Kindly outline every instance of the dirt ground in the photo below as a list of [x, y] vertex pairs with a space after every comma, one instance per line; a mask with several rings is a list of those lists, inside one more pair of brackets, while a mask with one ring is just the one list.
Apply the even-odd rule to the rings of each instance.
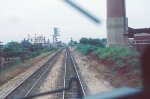
[[88, 58], [80, 54], [76, 51], [72, 49], [72, 53], [76, 61], [81, 72], [82, 77], [87, 86], [89, 90], [89, 92], [85, 94], [87, 94], [87, 95], [99, 93], [111, 91], [113, 89], [113, 85], [112, 87], [109, 82], [105, 80], [105, 76], [104, 78], [105, 73], [108, 73], [106, 69], [102, 64], [99, 64], [95, 61], [97, 60], [88, 60]]

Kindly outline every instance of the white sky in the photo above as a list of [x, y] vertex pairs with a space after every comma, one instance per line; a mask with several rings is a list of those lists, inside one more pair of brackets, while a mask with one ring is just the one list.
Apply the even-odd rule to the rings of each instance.
[[[34, 36], [34, 34], [46, 36], [44, 37], [49, 38], [52, 40], [53, 28], [56, 27], [60, 28], [60, 38], [63, 42], [67, 42], [70, 41], [70, 38], [73, 37], [73, 40], [78, 40], [82, 37], [102, 38], [106, 37], [106, 0], [93, 0], [80, 0], [73, 0], [77, 3], [83, 7], [87, 10], [94, 14], [97, 18], [101, 19], [102, 23], [100, 24], [96, 24], [91, 21], [77, 11], [72, 8], [65, 3], [61, 0], [0, 0], [0, 41], [2, 41], [5, 43], [13, 40], [16, 41], [20, 41], [28, 35]], [[149, 10], [150, 8], [149, 3], [150, 5], [150, 0], [126, 0], [127, 16], [129, 19], [129, 26], [133, 27], [134, 28], [146, 27], [150, 27], [150, 15]]]

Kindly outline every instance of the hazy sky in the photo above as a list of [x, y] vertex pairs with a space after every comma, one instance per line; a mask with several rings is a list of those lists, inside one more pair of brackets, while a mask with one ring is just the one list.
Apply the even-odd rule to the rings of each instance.
[[[64, 42], [68, 42], [72, 36], [74, 40], [78, 40], [82, 37], [102, 38], [106, 37], [106, 0], [73, 0], [77, 3], [89, 11], [95, 16], [100, 19], [101, 19], [102, 23], [100, 24], [96, 24], [69, 6], [61, 0], [0, 0], [0, 32], [1, 36], [0, 37], [0, 41], [7, 42], [14, 40], [15, 41], [20, 41], [28, 35], [34, 36], [34, 34], [46, 36], [44, 37], [49, 38], [52, 40], [53, 28], [56, 27], [60, 28], [60, 39]], [[149, 10], [150, 8], [149, 3], [150, 5], [150, 0], [126, 0], [127, 15], [129, 22], [129, 26], [135, 28], [146, 27], [150, 27], [150, 15]]]

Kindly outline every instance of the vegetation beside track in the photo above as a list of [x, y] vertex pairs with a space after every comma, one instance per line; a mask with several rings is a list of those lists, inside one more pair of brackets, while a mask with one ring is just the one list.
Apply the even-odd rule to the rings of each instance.
[[114, 70], [115, 71], [124, 67], [127, 67], [128, 64], [128, 67], [132, 67], [137, 68], [135, 67], [140, 65], [139, 58], [139, 53], [135, 50], [130, 48], [116, 47], [108, 47], [104, 48], [98, 47], [91, 45], [86, 45], [80, 44], [78, 45], [77, 46], [77, 50], [81, 52], [83, 55], [87, 55], [91, 54], [98, 55], [99, 59], [101, 59], [101, 62], [110, 66], [112, 66], [112, 70]]
[[50, 47], [45, 47], [41, 44], [32, 44], [28, 41], [23, 40], [21, 43], [15, 42], [10, 42], [2, 46], [0, 46], [0, 72], [2, 72], [6, 70], [7, 69], [11, 68], [16, 65], [23, 63], [26, 61], [28, 61], [28, 60], [37, 56], [43, 53], [50, 52], [56, 50], [56, 48]]
[[[106, 47], [102, 46], [102, 47], [95, 45], [87, 44], [89, 43], [84, 44], [80, 42], [76, 47], [77, 50], [84, 55], [87, 55], [92, 57], [92, 59], [96, 59], [100, 64], [104, 64], [111, 74], [117, 75], [120, 76], [121, 74], [123, 78], [125, 74], [125, 78], [129, 80], [133, 79], [140, 80], [140, 76], [139, 78], [140, 72], [140, 63], [139, 59], [140, 55], [135, 49], [122, 47]], [[110, 76], [109, 78], [112, 80]], [[137, 79], [136, 77], [137, 75]], [[138, 84], [137, 86], [139, 86]]]
[[57, 50], [56, 48], [52, 47], [45, 47], [41, 44], [31, 44], [30, 42], [23, 40], [21, 43], [17, 42], [13, 42], [13, 41], [6, 44], [2, 46], [0, 46], [0, 77], [0, 85], [1, 85], [9, 80], [13, 78], [24, 71], [29, 67], [33, 65], [44, 58], [51, 54], [53, 52]]

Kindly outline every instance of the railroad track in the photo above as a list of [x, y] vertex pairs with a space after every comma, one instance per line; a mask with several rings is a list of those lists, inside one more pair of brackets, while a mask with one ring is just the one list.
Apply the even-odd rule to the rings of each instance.
[[69, 47], [66, 51], [66, 59], [65, 66], [64, 81], [64, 88], [68, 87], [69, 85], [70, 87], [70, 82], [72, 79], [71, 87], [68, 89], [63, 91], [63, 99], [80, 99], [85, 96], [85, 89], [84, 91], [83, 85], [80, 78], [79, 73], [78, 73], [76, 65], [74, 60], [69, 49]]
[[37, 89], [36, 88], [42, 77], [46, 75], [46, 73], [50, 71], [55, 62], [57, 61], [60, 54], [62, 53], [63, 49], [60, 50], [49, 59], [46, 63], [41, 66], [38, 70], [34, 71], [34, 73], [21, 83], [15, 88], [14, 89], [13, 91], [7, 94], [4, 98], [5, 99], [13, 99], [23, 97], [29, 96], [35, 94], [36, 94]]

